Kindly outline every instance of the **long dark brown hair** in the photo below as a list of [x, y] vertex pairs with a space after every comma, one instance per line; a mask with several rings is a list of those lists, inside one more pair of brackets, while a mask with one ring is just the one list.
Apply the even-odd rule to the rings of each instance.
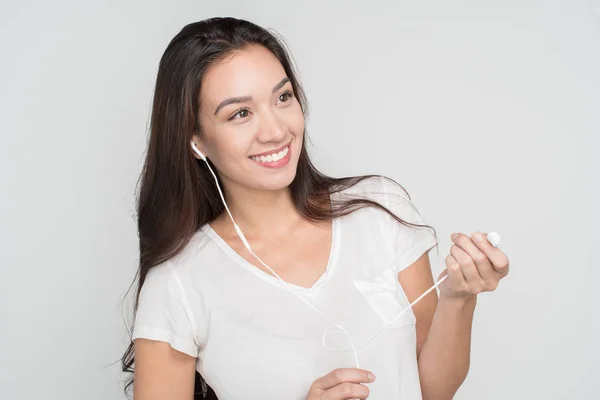
[[[216, 218], [224, 209], [213, 177], [204, 162], [194, 158], [190, 145], [193, 133], [203, 134], [199, 123], [200, 93], [204, 75], [212, 64], [251, 45], [260, 45], [271, 51], [283, 66], [306, 119], [308, 106], [294, 66], [282, 39], [275, 33], [248, 21], [228, 17], [208, 19], [186, 25], [169, 43], [160, 61], [153, 100], [148, 147], [144, 165], [138, 182], [137, 215], [140, 253], [138, 270], [136, 275], [137, 287], [134, 308], [134, 319], [141, 288], [150, 269], [174, 256], [184, 248], [198, 229]], [[404, 225], [431, 229], [436, 236], [435, 229], [427, 225], [419, 225], [402, 220], [381, 204], [363, 197], [330, 203], [330, 194], [344, 190], [367, 178], [381, 175], [369, 175], [335, 178], [320, 173], [311, 162], [303, 139], [295, 177], [289, 187], [294, 205], [302, 216], [311, 221], [324, 221], [339, 217], [369, 206], [380, 208]], [[125, 386], [126, 394], [133, 385], [134, 345], [132, 340], [121, 359], [122, 370], [131, 374]], [[194, 399], [217, 399], [216, 395], [196, 371], [196, 383]]]

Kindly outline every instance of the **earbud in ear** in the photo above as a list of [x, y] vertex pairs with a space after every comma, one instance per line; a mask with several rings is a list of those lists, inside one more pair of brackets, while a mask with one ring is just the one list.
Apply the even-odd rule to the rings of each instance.
[[192, 139], [191, 141], [191, 145], [193, 150], [202, 160], [206, 161], [206, 157], [204, 155], [197, 147], [194, 141]]

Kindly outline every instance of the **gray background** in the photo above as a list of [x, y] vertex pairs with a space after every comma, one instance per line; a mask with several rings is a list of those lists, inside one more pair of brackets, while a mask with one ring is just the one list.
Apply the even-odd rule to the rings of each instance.
[[[600, 90], [600, 1], [535, 1], [531, 0], [322, 2], [318, 1], [212, 1], [2, 1], [0, 8], [1, 240], [0, 399], [123, 399], [119, 366], [108, 364], [120, 358], [128, 342], [120, 301], [134, 276], [138, 256], [134, 208], [134, 189], [143, 158], [152, 93], [158, 61], [168, 42], [184, 24], [207, 17], [229, 15], [248, 19], [282, 33], [295, 56], [311, 107], [308, 129], [314, 145], [311, 150], [317, 166], [331, 175], [382, 173], [393, 177], [406, 187], [426, 221], [438, 229], [441, 254], [430, 253], [435, 275], [441, 271], [452, 232], [497, 231], [503, 236], [502, 247], [511, 260], [512, 272], [495, 293], [482, 295], [476, 312], [470, 373], [456, 399], [590, 399], [596, 395], [600, 356], [599, 302], [594, 285], [600, 278], [598, 266]], [[131, 301], [126, 300], [124, 315], [130, 323]]]

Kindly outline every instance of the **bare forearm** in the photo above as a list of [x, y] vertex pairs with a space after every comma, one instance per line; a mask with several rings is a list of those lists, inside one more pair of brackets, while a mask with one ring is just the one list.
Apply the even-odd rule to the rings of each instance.
[[473, 317], [476, 303], [476, 295], [466, 300], [440, 297], [432, 322], [429, 333], [420, 351], [418, 364], [422, 390], [423, 400], [448, 400], [452, 398], [466, 377], [469, 369], [470, 359], [471, 333]]

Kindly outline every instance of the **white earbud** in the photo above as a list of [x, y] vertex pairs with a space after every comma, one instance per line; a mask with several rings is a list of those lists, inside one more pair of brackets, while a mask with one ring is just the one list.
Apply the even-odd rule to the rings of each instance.
[[489, 242], [495, 247], [497, 247], [500, 242], [500, 235], [496, 232], [491, 232], [486, 235], [486, 236]]
[[206, 161], [206, 157], [204, 155], [197, 147], [194, 141], [192, 139], [191, 141], [191, 145], [193, 150], [202, 160]]

